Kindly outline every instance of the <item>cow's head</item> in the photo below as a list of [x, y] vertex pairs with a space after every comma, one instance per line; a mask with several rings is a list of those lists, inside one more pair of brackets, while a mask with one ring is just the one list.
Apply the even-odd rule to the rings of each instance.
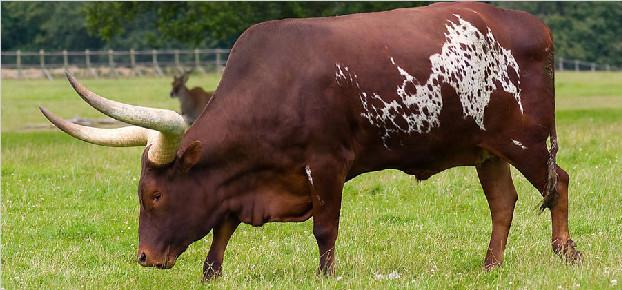
[[190, 71], [185, 71], [181, 76], [177, 76], [177, 75], [173, 76], [172, 88], [170, 93], [170, 97], [172, 98], [179, 97], [182, 90], [186, 88], [186, 84], [188, 80]]
[[196, 183], [204, 182], [197, 177], [203, 153], [200, 141], [194, 141], [182, 146], [182, 137], [185, 133], [187, 126], [182, 116], [170, 110], [155, 109], [119, 103], [99, 96], [77, 82], [73, 76], [67, 73], [69, 81], [78, 94], [90, 105], [108, 116], [133, 125], [115, 129], [102, 129], [78, 125], [64, 120], [41, 108], [42, 113], [57, 127], [75, 138], [91, 143], [108, 146], [146, 146], [142, 159], [142, 169], [138, 189], [138, 194], [140, 205], [138, 262], [144, 266], [154, 266], [160, 268], [169, 268], [173, 266], [178, 256], [193, 242], [201, 238], [210, 231], [209, 221], [216, 202], [205, 199], [205, 186]]

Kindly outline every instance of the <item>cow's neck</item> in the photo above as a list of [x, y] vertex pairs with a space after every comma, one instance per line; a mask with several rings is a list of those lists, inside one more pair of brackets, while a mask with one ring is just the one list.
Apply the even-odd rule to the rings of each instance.
[[201, 188], [206, 188], [204, 194], [208, 203], [217, 202], [225, 211], [211, 214], [209, 223], [218, 222], [228, 215], [236, 217], [243, 223], [259, 226], [267, 222], [278, 221], [303, 221], [309, 218], [311, 213], [310, 184], [304, 173], [304, 165], [299, 168], [289, 161], [275, 160], [269, 157], [277, 155], [271, 153], [269, 147], [264, 147], [256, 142], [252, 143], [252, 136], [247, 139], [229, 131], [223, 131], [217, 125], [218, 121], [207, 117], [194, 127], [202, 127], [203, 136], [191, 129], [187, 137], [196, 136], [204, 144], [205, 172], [198, 172], [196, 179], [202, 182]]

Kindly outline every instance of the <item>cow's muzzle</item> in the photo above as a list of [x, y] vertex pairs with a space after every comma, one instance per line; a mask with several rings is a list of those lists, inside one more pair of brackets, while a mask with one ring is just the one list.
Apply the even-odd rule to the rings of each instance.
[[155, 267], [159, 269], [168, 269], [172, 268], [175, 264], [177, 256], [172, 256], [167, 253], [162, 257], [157, 257], [151, 254], [145, 250], [140, 250], [137, 257], [137, 261], [141, 266], [148, 267]]

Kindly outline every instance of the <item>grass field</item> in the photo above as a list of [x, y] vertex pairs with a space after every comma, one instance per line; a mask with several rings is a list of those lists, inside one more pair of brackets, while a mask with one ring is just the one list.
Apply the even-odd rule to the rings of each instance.
[[[209, 284], [201, 284], [202, 264], [212, 238], [211, 234], [190, 246], [171, 271], [143, 268], [136, 263], [138, 208], [136, 189], [142, 148], [106, 148], [80, 142], [56, 130], [23, 130], [28, 125], [46, 123], [36, 108], [40, 104], [66, 118], [102, 116], [82, 102], [64, 80], [2, 81], [2, 287], [9, 289], [141, 288], [176, 289], [208, 288], [231, 289], [296, 289], [300, 288], [349, 289], [389, 288], [528, 289], [612, 289], [622, 286], [622, 73], [559, 73], [557, 77], [557, 120], [560, 143], [558, 163], [571, 174], [570, 201], [570, 225], [573, 238], [586, 259], [581, 266], [569, 266], [553, 255], [550, 245], [550, 220], [548, 212], [538, 214], [540, 196], [517, 171], [513, 171], [519, 198], [503, 267], [485, 273], [481, 268], [491, 229], [487, 204], [473, 168], [454, 168], [422, 182], [397, 171], [386, 171], [362, 175], [346, 184], [337, 252], [337, 278], [319, 278], [315, 276], [318, 256], [310, 220], [304, 223], [268, 224], [260, 229], [242, 225], [233, 237], [226, 252], [223, 277]], [[177, 101], [168, 97], [170, 80], [165, 78], [114, 80], [86, 80], [86, 84], [102, 95], [125, 102], [176, 109]], [[216, 86], [217, 76], [191, 78], [191, 85]], [[386, 279], [388, 273], [398, 273], [398, 278]]]

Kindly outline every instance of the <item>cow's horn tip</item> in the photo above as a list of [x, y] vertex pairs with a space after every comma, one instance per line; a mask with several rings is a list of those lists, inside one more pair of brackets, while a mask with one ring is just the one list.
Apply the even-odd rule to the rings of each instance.
[[52, 118], [53, 120], [55, 116], [44, 107], [43, 106], [39, 106], [39, 109], [44, 116], [49, 120], [52, 121]]
[[57, 119], [57, 117], [46, 109], [45, 107], [41, 106], [39, 106], [39, 109], [46, 119], [56, 125], [56, 122], [53, 120]]

